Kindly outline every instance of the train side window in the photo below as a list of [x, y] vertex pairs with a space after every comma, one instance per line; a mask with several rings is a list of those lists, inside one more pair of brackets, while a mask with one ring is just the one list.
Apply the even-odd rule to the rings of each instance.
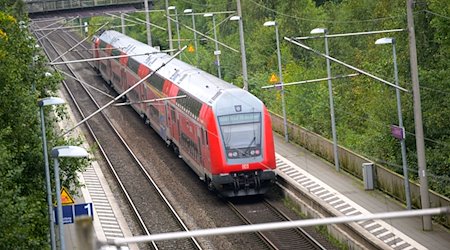
[[201, 128], [201, 134], [200, 138], [201, 136], [201, 141], [202, 145], [205, 145], [204, 130], [205, 129]]
[[176, 119], [175, 115], [175, 111], [173, 107], [171, 107], [171, 115], [173, 119]]
[[207, 130], [204, 130], [204, 132], [205, 144], [208, 145], [209, 141], [208, 143]]

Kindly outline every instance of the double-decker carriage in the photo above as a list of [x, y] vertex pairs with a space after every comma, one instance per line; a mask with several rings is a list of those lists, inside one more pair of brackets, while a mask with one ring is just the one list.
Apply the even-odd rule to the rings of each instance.
[[[275, 157], [273, 137], [270, 117], [266, 108], [260, 100], [250, 93], [197, 68], [177, 59], [173, 59], [142, 83], [127, 94], [127, 99], [131, 102], [132, 106], [174, 150], [211, 189], [215, 189], [227, 197], [263, 194], [275, 179]], [[126, 57], [96, 61], [95, 66], [106, 81], [110, 83], [117, 92], [121, 93], [168, 61], [170, 56], [116, 31], [105, 31], [94, 39], [94, 57], [102, 57], [118, 55], [130, 55]], [[154, 103], [145, 103], [141, 101], [161, 98], [165, 99]]]

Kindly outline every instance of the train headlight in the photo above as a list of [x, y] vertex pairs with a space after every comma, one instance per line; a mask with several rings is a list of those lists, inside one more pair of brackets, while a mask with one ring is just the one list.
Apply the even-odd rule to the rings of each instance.
[[255, 152], [256, 155], [260, 155], [260, 150], [258, 149], [256, 149]]
[[237, 157], [238, 155], [237, 151], [234, 151], [233, 153], [233, 157]]
[[251, 150], [250, 153], [251, 155], [255, 155], [255, 150]]
[[233, 157], [233, 153], [231, 152], [232, 151], [228, 152], [228, 157], [231, 158]]

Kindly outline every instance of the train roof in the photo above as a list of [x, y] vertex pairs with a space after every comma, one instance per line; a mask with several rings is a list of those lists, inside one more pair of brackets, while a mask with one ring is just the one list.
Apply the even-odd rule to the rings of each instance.
[[[175, 58], [165, 66], [160, 69], [157, 73], [162, 77], [169, 80], [178, 86], [185, 92], [197, 98], [204, 103], [212, 105], [221, 93], [233, 89], [231, 92], [235, 92], [239, 88], [206, 72]], [[132, 58], [139, 63], [145, 65], [153, 71], [169, 60], [170, 56], [148, 45], [127, 36], [117, 31], [109, 30], [110, 31], [105, 31], [98, 37], [103, 41], [109, 44], [113, 47], [129, 55], [149, 53], [148, 55], [134, 56]]]

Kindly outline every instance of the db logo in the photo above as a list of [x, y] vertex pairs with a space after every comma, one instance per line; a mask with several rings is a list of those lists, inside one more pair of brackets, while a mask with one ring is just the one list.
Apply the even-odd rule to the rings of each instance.
[[242, 164], [242, 169], [249, 169], [249, 164]]

